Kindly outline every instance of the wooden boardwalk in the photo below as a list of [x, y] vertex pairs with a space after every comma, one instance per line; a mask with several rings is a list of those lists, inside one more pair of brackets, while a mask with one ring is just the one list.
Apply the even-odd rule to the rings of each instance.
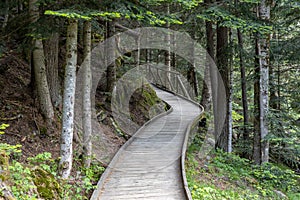
[[182, 176], [181, 161], [182, 148], [187, 130], [187, 128], [200, 114], [202, 110], [195, 104], [182, 98], [156, 88], [155, 89], [158, 96], [169, 104], [172, 108], [170, 111], [152, 120], [139, 130], [120, 150], [116, 155], [105, 172], [102, 176], [95, 191], [92, 196], [91, 200], [129, 200], [140, 199], [163, 200], [182, 200], [187, 199]]

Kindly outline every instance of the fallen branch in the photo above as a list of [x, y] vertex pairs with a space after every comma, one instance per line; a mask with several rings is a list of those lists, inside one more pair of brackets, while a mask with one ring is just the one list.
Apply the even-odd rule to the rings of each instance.
[[19, 114], [13, 117], [1, 118], [0, 117], [0, 121], [12, 121], [23, 117], [23, 115], [21, 114]]

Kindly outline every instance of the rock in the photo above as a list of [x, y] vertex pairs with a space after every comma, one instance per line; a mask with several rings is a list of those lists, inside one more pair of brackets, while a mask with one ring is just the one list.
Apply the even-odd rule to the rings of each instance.
[[50, 200], [54, 199], [57, 200], [61, 199], [60, 195], [61, 191], [59, 183], [56, 180], [54, 176], [50, 173], [38, 167], [35, 167], [32, 171], [34, 184], [36, 185], [39, 196], [43, 198], [43, 199]]
[[213, 147], [215, 146], [215, 140], [211, 138], [208, 138], [207, 141], [208, 144]]
[[274, 191], [280, 198], [281, 199], [287, 199], [287, 196], [282, 192], [278, 190], [274, 190]]
[[8, 200], [16, 200], [12, 193], [8, 188], [6, 184], [0, 180], [0, 189], [1, 191], [0, 198], [1, 200], [3, 196], [3, 199]]
[[10, 178], [9, 169], [9, 157], [5, 151], [0, 151], [0, 178], [3, 182], [4, 181]]

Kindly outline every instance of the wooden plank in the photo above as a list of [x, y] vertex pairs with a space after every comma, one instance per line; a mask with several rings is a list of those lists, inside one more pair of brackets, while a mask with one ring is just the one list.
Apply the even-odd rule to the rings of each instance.
[[134, 199], [159, 199], [163, 200], [168, 199], [178, 199], [182, 200], [187, 199], [182, 176], [181, 163], [182, 146], [184, 142], [186, 131], [190, 125], [201, 112], [199, 106], [172, 94], [155, 88], [158, 96], [172, 106], [173, 111], [166, 115], [149, 123], [138, 131], [138, 135], [134, 135], [130, 143], [118, 153], [118, 158], [114, 159], [112, 163], [107, 170], [106, 176], [99, 182], [97, 189], [93, 194], [91, 200], [99, 199], [104, 200], [115, 199], [113, 200], [125, 199], [129, 200]]

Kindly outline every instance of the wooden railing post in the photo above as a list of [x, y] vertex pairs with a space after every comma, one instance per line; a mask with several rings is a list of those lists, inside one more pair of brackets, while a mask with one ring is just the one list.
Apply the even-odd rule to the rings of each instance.
[[151, 82], [156, 85], [158, 85], [177, 94], [180, 94], [191, 100], [191, 99], [196, 95], [192, 94], [193, 90], [190, 89], [192, 88], [186, 88], [180, 77], [180, 75], [178, 72], [174, 71], [170, 71], [153, 66], [148, 66], [149, 75], [148, 79], [152, 78]]
[[183, 95], [189, 99], [191, 99], [191, 98], [184, 85], [179, 76], [177, 76], [179, 84], [179, 86], [180, 86], [182, 91], [183, 91], [184, 94]]

